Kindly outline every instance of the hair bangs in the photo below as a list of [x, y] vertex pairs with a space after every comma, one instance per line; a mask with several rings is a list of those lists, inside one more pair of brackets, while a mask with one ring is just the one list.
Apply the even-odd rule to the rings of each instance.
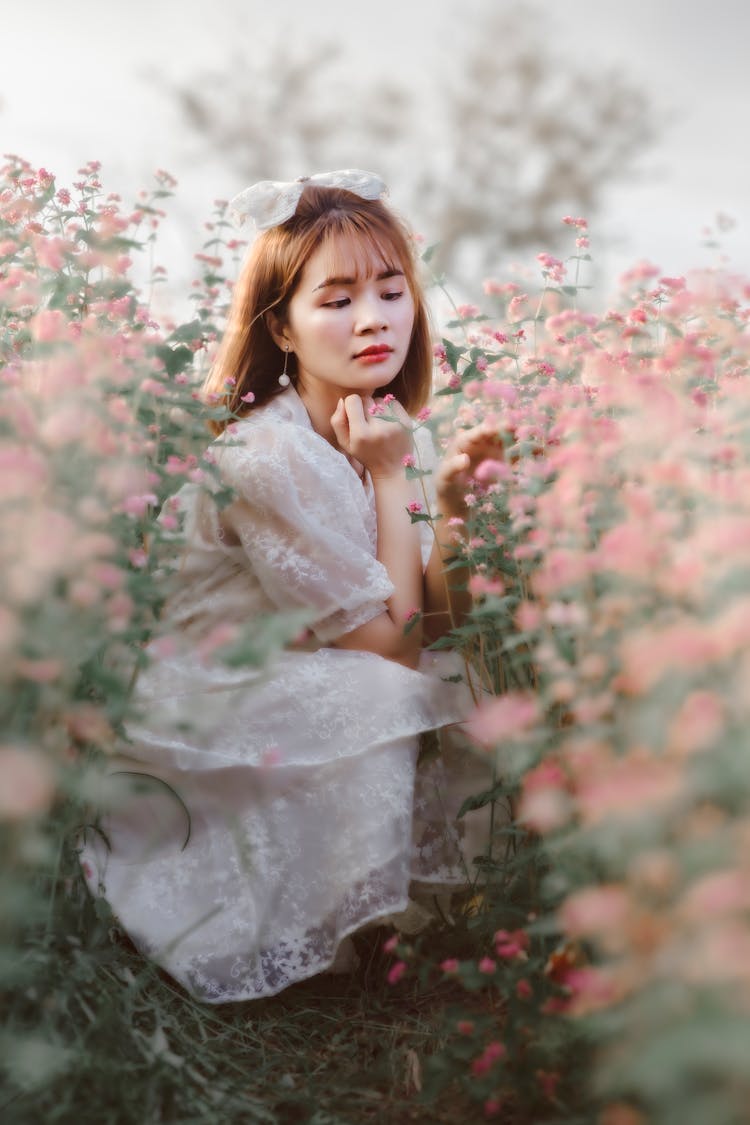
[[319, 245], [325, 249], [329, 257], [329, 276], [351, 277], [355, 280], [365, 280], [383, 273], [406, 273], [407, 266], [392, 239], [383, 232], [376, 232], [351, 221], [352, 216], [344, 215], [342, 224], [328, 224], [323, 231]]

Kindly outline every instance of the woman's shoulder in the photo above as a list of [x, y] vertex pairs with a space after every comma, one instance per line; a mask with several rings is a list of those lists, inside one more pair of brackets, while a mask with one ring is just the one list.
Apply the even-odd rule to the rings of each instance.
[[315, 480], [321, 483], [336, 483], [340, 473], [347, 468], [345, 459], [322, 437], [313, 428], [306, 410], [296, 393], [290, 394], [291, 388], [228, 427], [210, 448], [209, 455], [217, 465], [225, 482], [246, 491], [250, 487], [274, 492], [283, 487], [310, 487]]
[[299, 449], [312, 443], [319, 437], [312, 428], [308, 415], [298, 396], [293, 397], [286, 390], [229, 425], [211, 447], [212, 454], [223, 463], [247, 457], [262, 457], [285, 450]]

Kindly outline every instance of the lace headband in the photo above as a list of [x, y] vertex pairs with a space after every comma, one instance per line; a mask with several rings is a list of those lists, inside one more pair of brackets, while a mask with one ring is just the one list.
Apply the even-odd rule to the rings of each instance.
[[375, 200], [388, 190], [382, 179], [373, 173], [356, 169], [347, 169], [317, 174], [290, 182], [263, 180], [245, 189], [232, 199], [229, 205], [229, 214], [236, 226], [242, 226], [249, 216], [253, 219], [258, 230], [264, 230], [283, 223], [294, 214], [305, 186], [311, 184], [316, 186], [346, 189], [366, 200]]

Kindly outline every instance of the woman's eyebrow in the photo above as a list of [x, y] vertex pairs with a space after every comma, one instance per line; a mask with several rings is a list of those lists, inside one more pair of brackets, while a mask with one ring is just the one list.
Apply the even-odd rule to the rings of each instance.
[[[333, 276], [326, 279], [314, 288], [313, 292], [324, 288], [333, 286], [354, 285], [358, 279], [354, 277]], [[393, 277], [404, 277], [403, 271], [396, 269], [388, 269], [379, 273], [376, 277], [376, 281], [386, 280]]]

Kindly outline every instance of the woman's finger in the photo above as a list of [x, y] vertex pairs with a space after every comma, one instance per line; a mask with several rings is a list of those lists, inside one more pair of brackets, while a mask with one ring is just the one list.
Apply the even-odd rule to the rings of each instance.
[[331, 418], [331, 423], [336, 439], [340, 446], [344, 447], [348, 443], [349, 437], [349, 422], [343, 399], [339, 399], [337, 406]]
[[444, 458], [441, 468], [441, 475], [446, 482], [452, 480], [457, 476], [469, 468], [471, 461], [469, 455], [465, 452], [461, 452]]
[[347, 396], [343, 401], [344, 408], [348, 424], [348, 429], [351, 436], [354, 437], [362, 436], [366, 429], [367, 423], [364, 406], [362, 399], [359, 395], [352, 394]]

